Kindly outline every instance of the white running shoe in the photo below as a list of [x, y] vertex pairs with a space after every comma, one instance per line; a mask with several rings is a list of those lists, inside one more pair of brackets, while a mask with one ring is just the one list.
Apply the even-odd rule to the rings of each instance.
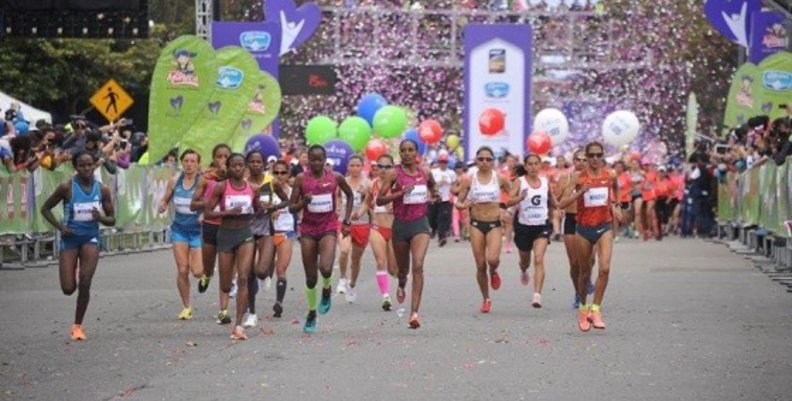
[[356, 298], [356, 292], [354, 288], [354, 287], [349, 286], [347, 289], [345, 296], [347, 302], [351, 303], [355, 302]]
[[541, 294], [537, 293], [534, 293], [533, 296], [532, 302], [532, 306], [535, 308], [540, 308], [542, 307], [541, 298]]
[[263, 280], [263, 285], [264, 291], [270, 292], [269, 291], [271, 290], [272, 286], [272, 278], [270, 277], [268, 277]]
[[232, 284], [231, 289], [229, 294], [230, 298], [234, 298], [236, 297], [238, 288], [237, 287], [236, 279], [235, 278], [232, 282]]
[[246, 328], [251, 328], [256, 326], [258, 321], [257, 315], [255, 314], [247, 314], [243, 322], [243, 327]]
[[347, 292], [348, 286], [347, 282], [349, 282], [345, 279], [341, 278], [338, 281], [336, 292], [338, 294], [344, 294]]

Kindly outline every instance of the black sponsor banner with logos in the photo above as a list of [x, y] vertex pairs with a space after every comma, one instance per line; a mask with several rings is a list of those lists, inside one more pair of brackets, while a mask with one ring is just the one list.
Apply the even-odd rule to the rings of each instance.
[[336, 83], [338, 79], [334, 66], [330, 65], [281, 65], [279, 68], [279, 81], [283, 95], [334, 95]]

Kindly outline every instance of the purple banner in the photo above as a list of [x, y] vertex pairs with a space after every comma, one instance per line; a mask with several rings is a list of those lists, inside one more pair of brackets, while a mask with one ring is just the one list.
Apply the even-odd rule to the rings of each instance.
[[751, 63], [758, 65], [765, 58], [780, 51], [787, 50], [789, 41], [785, 15], [780, 12], [768, 12], [764, 11], [756, 13], [752, 16], [751, 27], [751, 44], [749, 54]]
[[281, 42], [279, 47], [279, 54], [282, 55], [306, 42], [318, 27], [321, 21], [321, 11], [318, 5], [314, 3], [306, 3], [298, 8], [292, 0], [265, 1], [264, 9], [266, 20], [273, 23], [279, 24], [281, 32]]
[[[279, 75], [279, 61], [281, 41], [281, 28], [278, 23], [270, 22], [213, 22], [212, 27], [212, 45], [216, 50], [226, 46], [238, 46], [247, 50], [257, 61], [261, 70], [267, 72], [277, 79]], [[278, 139], [280, 122], [277, 117], [271, 125], [271, 132], [266, 132]]]
[[464, 85], [464, 139], [466, 160], [472, 160], [472, 152], [484, 145], [490, 146], [499, 156], [506, 150], [521, 157], [524, 153], [527, 139], [531, 132], [531, 108], [532, 46], [533, 33], [531, 26], [526, 24], [468, 24], [464, 31], [465, 44]]
[[710, 23], [718, 32], [729, 40], [742, 46], [748, 48], [749, 44], [750, 23], [753, 15], [757, 13], [761, 10], [762, 4], [761, 0], [707, 0], [704, 5], [705, 13]]

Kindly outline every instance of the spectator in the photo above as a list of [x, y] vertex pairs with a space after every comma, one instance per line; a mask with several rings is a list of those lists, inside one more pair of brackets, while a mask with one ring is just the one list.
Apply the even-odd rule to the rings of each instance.
[[103, 148], [102, 139], [102, 134], [96, 131], [92, 130], [84, 134], [84, 150], [94, 156], [94, 159], [97, 160], [97, 165], [102, 166], [106, 169], [109, 174], [117, 174], [117, 165], [115, 161], [112, 157], [109, 157]]

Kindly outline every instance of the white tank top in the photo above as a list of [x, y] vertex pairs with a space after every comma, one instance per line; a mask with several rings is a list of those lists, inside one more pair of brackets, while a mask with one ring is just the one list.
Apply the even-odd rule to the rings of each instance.
[[548, 194], [549, 186], [547, 177], [539, 177], [540, 183], [539, 188], [535, 189], [530, 186], [526, 177], [520, 177], [520, 191], [528, 191], [525, 199], [520, 202], [518, 206], [518, 222], [523, 225], [538, 226], [546, 224], [549, 216], [548, 201]]
[[494, 171], [492, 171], [492, 178], [489, 183], [485, 184], [478, 183], [478, 172], [474, 173], [471, 178], [471, 185], [468, 197], [472, 202], [477, 204], [486, 203], [500, 203], [500, 194], [499, 175]]

